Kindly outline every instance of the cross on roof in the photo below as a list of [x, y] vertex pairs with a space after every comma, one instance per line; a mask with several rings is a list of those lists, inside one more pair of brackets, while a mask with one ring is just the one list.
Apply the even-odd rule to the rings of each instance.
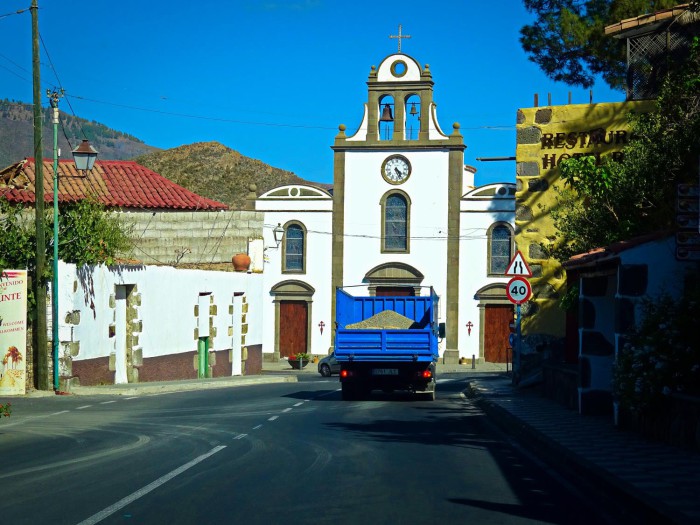
[[398, 35], [390, 35], [389, 38], [392, 39], [398, 39], [398, 51], [400, 54], [401, 50], [401, 39], [410, 39], [412, 35], [402, 35], [402, 26], [403, 25], [399, 24], [398, 29]]

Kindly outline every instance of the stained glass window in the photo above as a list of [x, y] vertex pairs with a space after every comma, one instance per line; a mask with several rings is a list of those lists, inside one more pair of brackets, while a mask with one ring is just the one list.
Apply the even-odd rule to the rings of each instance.
[[304, 232], [301, 226], [296, 224], [288, 225], [285, 235], [285, 271], [303, 271], [304, 267]]
[[401, 194], [393, 194], [387, 197], [384, 208], [384, 249], [395, 251], [407, 251], [407, 246], [408, 208], [406, 199]]
[[491, 230], [490, 249], [490, 273], [495, 274], [504, 274], [511, 259], [511, 233], [509, 228], [503, 224], [495, 227]]

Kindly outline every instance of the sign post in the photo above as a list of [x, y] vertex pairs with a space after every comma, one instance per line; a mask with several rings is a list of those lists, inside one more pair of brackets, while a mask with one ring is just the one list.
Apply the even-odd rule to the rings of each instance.
[[[520, 371], [520, 362], [522, 342], [522, 333], [520, 330], [520, 306], [529, 299], [532, 294], [532, 289], [528, 280], [521, 275], [517, 275], [510, 280], [506, 286], [506, 295], [511, 303], [515, 304], [515, 345], [513, 349], [513, 383], [518, 384]], [[524, 267], [520, 267], [532, 274], [527, 264], [523, 261]], [[522, 255], [518, 252], [513, 260]], [[511, 267], [514, 262], [511, 261]]]

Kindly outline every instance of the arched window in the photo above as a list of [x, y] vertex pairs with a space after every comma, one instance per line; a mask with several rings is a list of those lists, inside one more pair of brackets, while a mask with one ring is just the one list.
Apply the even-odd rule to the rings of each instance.
[[283, 264], [283, 272], [298, 273], [303, 273], [305, 270], [305, 231], [302, 225], [297, 223], [291, 223], [285, 226], [284, 242]]
[[409, 234], [410, 202], [407, 196], [402, 192], [393, 192], [385, 195], [382, 201], [382, 251], [393, 252], [409, 252]]
[[378, 122], [379, 140], [393, 140], [395, 119], [394, 110], [394, 99], [390, 94], [380, 97], [378, 110], [379, 118]]
[[488, 254], [488, 273], [492, 275], [504, 275], [512, 256], [512, 231], [509, 225], [500, 223], [491, 227], [488, 236], [489, 245]]

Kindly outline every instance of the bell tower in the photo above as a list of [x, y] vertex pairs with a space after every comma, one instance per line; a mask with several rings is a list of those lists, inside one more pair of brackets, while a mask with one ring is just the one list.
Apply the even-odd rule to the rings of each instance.
[[433, 99], [433, 78], [428, 64], [422, 66], [412, 57], [400, 52], [401, 38], [410, 38], [399, 31], [399, 52], [389, 55], [377, 66], [372, 66], [367, 80], [368, 94], [361, 123], [353, 135], [346, 135], [346, 125], [340, 125], [332, 148], [334, 152], [332, 288], [350, 285], [366, 285], [369, 293], [377, 293], [381, 288], [418, 290], [432, 286], [440, 297], [442, 319], [446, 324], [446, 346], [443, 351], [458, 354], [458, 345], [460, 201], [463, 191], [465, 145], [456, 122], [450, 135], [444, 134], [438, 123], [436, 105]]

